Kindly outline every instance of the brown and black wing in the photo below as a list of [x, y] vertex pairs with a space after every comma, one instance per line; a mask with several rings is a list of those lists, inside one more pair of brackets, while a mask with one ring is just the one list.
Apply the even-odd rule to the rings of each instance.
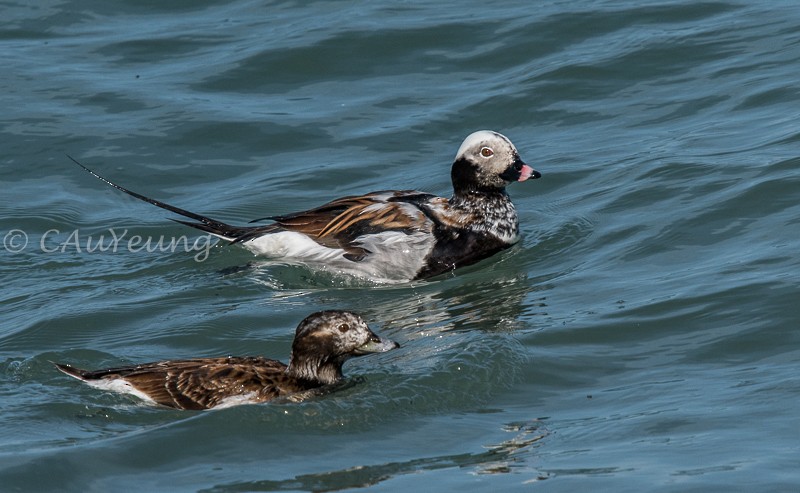
[[[360, 260], [367, 252], [358, 245], [358, 238], [365, 235], [382, 233], [388, 231], [401, 231], [411, 233], [425, 228], [429, 220], [416, 203], [432, 198], [432, 195], [414, 191], [380, 191], [358, 196], [350, 196], [338, 199], [313, 209], [286, 215], [267, 218], [275, 222], [272, 226], [284, 230], [305, 234], [323, 246], [344, 249], [351, 260]], [[236, 240], [245, 241], [264, 234], [255, 230]]]
[[313, 209], [286, 215], [266, 218], [275, 223], [261, 226], [233, 226], [143, 195], [112, 182], [68, 156], [76, 164], [101, 181], [125, 193], [143, 201], [193, 220], [194, 221], [174, 220], [180, 223], [215, 235], [234, 243], [246, 242], [260, 236], [282, 230], [299, 232], [308, 236], [323, 246], [344, 249], [352, 260], [359, 260], [367, 253], [356, 241], [359, 236], [393, 230], [410, 232], [423, 228], [427, 221], [425, 213], [416, 205], [431, 199], [432, 195], [414, 191], [379, 191], [360, 196], [351, 196], [338, 199]]
[[257, 357], [245, 357], [241, 358], [209, 358], [186, 360], [165, 361], [134, 366], [91, 371], [78, 370], [64, 365], [56, 365], [64, 372], [86, 381], [105, 379], [122, 379], [157, 403], [169, 407], [193, 410], [209, 409], [218, 405], [228, 398], [240, 396], [246, 396], [254, 402], [266, 401], [292, 390], [285, 385], [285, 365], [278, 361]]

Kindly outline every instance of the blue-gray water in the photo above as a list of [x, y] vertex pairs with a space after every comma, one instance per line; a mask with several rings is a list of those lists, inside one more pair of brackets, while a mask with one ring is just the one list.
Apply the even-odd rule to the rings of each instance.
[[[596, 1], [498, 2], [291, 2], [237, 1], [111, 2], [11, 0], [1, 7], [0, 234], [5, 240], [0, 257], [0, 488], [4, 491], [337, 491], [369, 486], [371, 491], [796, 491], [800, 485], [800, 335], [800, 88], [800, 11], [795, 2]], [[124, 185], [182, 207], [235, 223], [315, 206], [342, 195], [396, 187], [450, 194], [449, 165], [463, 137], [483, 127], [506, 133], [544, 178], [510, 186], [525, 237], [514, 249], [443, 279], [396, 286], [367, 286], [288, 267], [235, 270], [254, 259], [240, 248], [216, 246], [201, 263], [182, 247], [165, 252], [131, 249], [132, 236], [203, 239], [164, 212], [109, 188], [71, 164], [67, 153]], [[201, 413], [159, 409], [92, 389], [53, 370], [51, 359], [92, 368], [178, 357], [260, 354], [286, 360], [295, 323], [321, 307], [361, 311], [377, 332], [401, 342], [401, 350], [351, 361], [344, 367], [353, 385], [302, 404], [268, 404]], [[87, 251], [86, 242], [110, 241], [110, 231], [125, 236], [115, 249]]]

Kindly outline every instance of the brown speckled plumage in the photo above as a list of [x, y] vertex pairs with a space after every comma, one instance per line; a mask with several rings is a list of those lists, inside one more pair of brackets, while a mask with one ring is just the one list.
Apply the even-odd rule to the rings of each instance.
[[298, 325], [292, 348], [292, 354], [289, 365], [261, 357], [234, 357], [170, 360], [125, 367], [88, 371], [57, 363], [58, 370], [96, 387], [128, 392], [162, 405], [175, 408], [197, 410], [238, 404], [263, 402], [280, 397], [288, 397], [339, 382], [342, 378], [342, 364], [351, 357], [377, 352], [383, 352], [399, 347], [395, 342], [380, 338], [371, 331], [361, 317], [351, 312], [339, 311], [323, 311], [310, 315]]

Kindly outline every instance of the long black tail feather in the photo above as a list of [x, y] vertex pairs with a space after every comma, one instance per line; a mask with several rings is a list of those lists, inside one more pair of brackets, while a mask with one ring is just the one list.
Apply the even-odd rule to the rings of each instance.
[[228, 240], [232, 243], [236, 243], [254, 237], [255, 230], [262, 230], [267, 229], [263, 226], [259, 227], [242, 227], [234, 226], [215, 220], [203, 215], [197, 214], [137, 193], [112, 182], [88, 168], [69, 155], [66, 155], [69, 159], [96, 178], [116, 189], [145, 202], [188, 218], [193, 219], [198, 222], [193, 222], [173, 219], [173, 221], [210, 233]]

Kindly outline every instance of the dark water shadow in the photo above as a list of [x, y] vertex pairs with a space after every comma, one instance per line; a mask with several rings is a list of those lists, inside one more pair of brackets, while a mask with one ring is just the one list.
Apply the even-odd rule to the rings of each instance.
[[297, 491], [326, 492], [368, 487], [403, 475], [456, 468], [463, 469], [471, 469], [474, 474], [502, 474], [522, 472], [534, 476], [523, 481], [527, 482], [548, 479], [548, 474], [530, 470], [528, 465], [534, 448], [550, 433], [544, 428], [542, 421], [533, 421], [508, 423], [503, 430], [510, 433], [516, 433], [514, 437], [495, 445], [486, 446], [484, 452], [445, 455], [413, 459], [406, 461], [364, 466], [355, 466], [339, 470], [300, 475], [290, 479], [250, 481], [218, 485], [198, 491], [206, 493], [223, 493], [259, 491]]

